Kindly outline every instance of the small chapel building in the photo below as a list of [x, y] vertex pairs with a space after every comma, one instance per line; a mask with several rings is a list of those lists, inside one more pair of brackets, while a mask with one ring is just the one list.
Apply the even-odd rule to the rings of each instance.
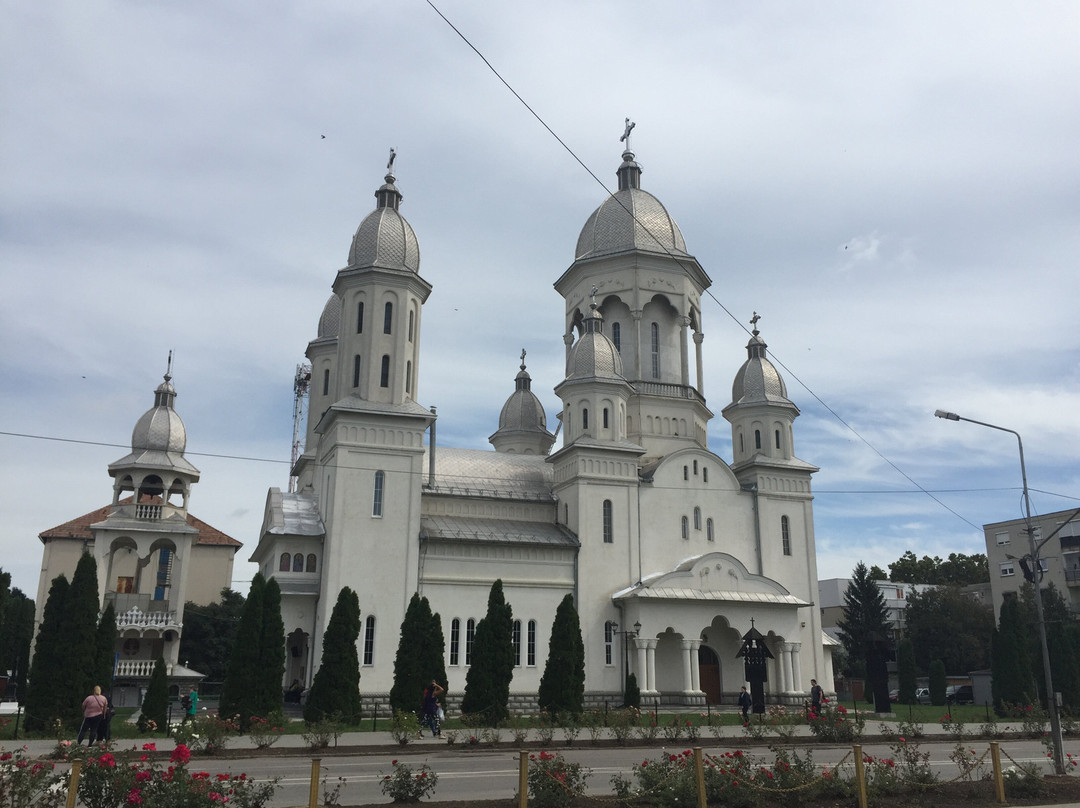
[[640, 187], [642, 169], [628, 149], [617, 171], [618, 189], [585, 220], [571, 264], [553, 284], [565, 302], [565, 376], [553, 389], [561, 402], [559, 447], [523, 361], [490, 442], [495, 451], [442, 447], [436, 440], [436, 412], [419, 404], [422, 310], [433, 288], [420, 274], [419, 240], [400, 210], [402, 198], [391, 172], [376, 193], [377, 207], [360, 223], [306, 353], [312, 369], [305, 446], [293, 470], [297, 491], [269, 490], [259, 544], [250, 559], [281, 585], [287, 646], [285, 682], [310, 684], [321, 655], [321, 639], [341, 587], [355, 589], [361, 604], [360, 685], [365, 704], [387, 705], [401, 623], [413, 592], [426, 596], [442, 621], [451, 702], [464, 690], [476, 623], [484, 616], [490, 585], [499, 578], [514, 615], [512, 710], [534, 710], [556, 608], [567, 592], [574, 596], [586, 651], [586, 703], [620, 703], [628, 669], [635, 674], [644, 705], [688, 707], [733, 702], [745, 681], [740, 638], [754, 627], [771, 653], [766, 692], [769, 702], [802, 702], [812, 678], [831, 683], [833, 641], [821, 632], [810, 479], [817, 468], [796, 456], [794, 421], [799, 414], [756, 326], [721, 413], [730, 424], [734, 457], [726, 460], [708, 449], [711, 411], [703, 394], [702, 296], [712, 281], [688, 250], [680, 229], [659, 200]]

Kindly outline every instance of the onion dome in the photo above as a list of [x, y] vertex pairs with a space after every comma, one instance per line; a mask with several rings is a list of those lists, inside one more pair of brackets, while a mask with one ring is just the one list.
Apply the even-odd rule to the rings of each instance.
[[155, 389], [154, 406], [143, 415], [135, 425], [132, 435], [132, 451], [142, 450], [183, 453], [186, 447], [186, 429], [180, 417], [172, 407], [177, 393], [171, 383], [171, 376], [166, 372], [163, 383]]
[[394, 184], [395, 177], [389, 172], [385, 177], [385, 184], [376, 191], [377, 207], [360, 224], [354, 236], [348, 259], [349, 267], [377, 267], [418, 272], [420, 260], [418, 241], [412, 228], [399, 212], [399, 206], [403, 197]]
[[342, 312], [342, 301], [336, 294], [332, 294], [326, 303], [319, 321], [318, 330], [318, 338], [331, 338], [338, 337], [340, 333], [340, 327]]
[[678, 226], [658, 199], [640, 188], [641, 166], [636, 163], [632, 152], [624, 151], [623, 161], [617, 172], [618, 190], [593, 212], [580, 233], [575, 254], [576, 260], [629, 251], [657, 252], [687, 255], [685, 241]]
[[767, 346], [755, 326], [750, 340], [747, 345], [748, 358], [736, 374], [732, 390], [732, 404], [775, 403], [793, 405], [787, 396], [786, 385], [776, 368], [767, 357]]
[[540, 400], [531, 390], [531, 378], [524, 363], [525, 352], [523, 349], [520, 370], [515, 379], [515, 389], [504, 405], [500, 414], [498, 431], [488, 438], [498, 451], [546, 454], [554, 440], [554, 435], [547, 430], [545, 412]]
[[623, 379], [623, 365], [621, 356], [615, 345], [603, 332], [603, 319], [594, 300], [590, 305], [590, 312], [583, 320], [583, 333], [571, 349], [567, 362], [566, 380], [594, 378]]

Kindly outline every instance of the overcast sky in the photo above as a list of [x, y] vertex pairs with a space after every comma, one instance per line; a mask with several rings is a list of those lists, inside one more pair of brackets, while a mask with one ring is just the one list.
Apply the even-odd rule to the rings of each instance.
[[[39, 533], [110, 501], [109, 463], [121, 458], [174, 349], [175, 406], [187, 425], [189, 458], [203, 473], [190, 501], [192, 513], [245, 543], [238, 562], [255, 548], [268, 486], [286, 487], [292, 427], [292, 380], [359, 222], [373, 209], [391, 146], [403, 210], [421, 241], [421, 275], [435, 287], [424, 309], [418, 400], [438, 407], [440, 444], [485, 449], [526, 347], [533, 384], [553, 427], [563, 369], [563, 303], [551, 285], [571, 263], [578, 232], [606, 193], [425, 2], [84, 2], [5, 3], [0, 54], [0, 565], [33, 597], [41, 562]], [[795, 424], [796, 454], [821, 468], [814, 480], [819, 577], [846, 577], [859, 559], [885, 566], [908, 548], [920, 555], [983, 551], [981, 525], [1022, 515], [1017, 445], [1009, 434], [932, 418], [937, 407], [1021, 432], [1035, 511], [1080, 507], [1080, 272], [1080, 47], [1080, 5], [1073, 2], [782, 3], [484, 2], [441, 0], [436, 4], [608, 189], [614, 188], [624, 117], [632, 117], [643, 186], [665, 203], [713, 283], [703, 314], [706, 395], [713, 412], [710, 448], [730, 460], [730, 427], [720, 416], [744, 354], [752, 312], [802, 414]], [[246, 593], [254, 565], [237, 563], [235, 587]]]

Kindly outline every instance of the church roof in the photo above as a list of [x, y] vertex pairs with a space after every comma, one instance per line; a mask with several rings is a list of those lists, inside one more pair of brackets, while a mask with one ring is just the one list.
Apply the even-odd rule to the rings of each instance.
[[331, 294], [325, 305], [319, 321], [318, 330], [318, 337], [322, 338], [339, 336], [342, 311], [342, 300], [335, 294]]
[[575, 253], [576, 260], [631, 251], [655, 252], [687, 256], [685, 241], [678, 226], [658, 199], [639, 187], [641, 168], [634, 160], [634, 154], [626, 150], [623, 154], [623, 162], [618, 169], [619, 189], [597, 208], [589, 218], [580, 233]]
[[199, 472], [184, 456], [186, 445], [186, 429], [181, 418], [173, 406], [176, 396], [170, 373], [166, 372], [164, 380], [155, 390], [154, 406], [142, 415], [133, 429], [131, 441], [132, 452], [108, 466], [111, 474], [136, 466], [158, 470], [181, 472], [198, 480]]
[[[490, 451], [443, 447], [437, 446], [435, 450], [435, 485], [431, 492], [470, 496], [506, 498], [521, 498], [552, 501], [553, 470], [544, 455], [509, 454]], [[424, 469], [428, 468], [429, 447], [425, 452]]]
[[779, 403], [794, 406], [787, 396], [786, 384], [775, 367], [767, 357], [767, 346], [755, 327], [747, 347], [748, 357], [735, 376], [732, 391], [732, 404]]
[[[88, 541], [94, 538], [89, 526], [104, 521], [109, 515], [113, 506], [110, 504], [40, 533], [38, 538], [43, 542], [54, 539], [74, 539]], [[242, 547], [242, 542], [235, 539], [188, 513], [187, 524], [196, 529], [198, 533], [195, 544], [205, 546], [225, 546], [237, 548]], [[145, 503], [160, 503], [160, 497], [143, 497]], [[132, 496], [119, 501], [121, 505], [131, 504]]]
[[577, 547], [579, 543], [576, 537], [562, 526], [551, 522], [540, 522], [520, 520], [474, 518], [442, 515], [428, 515], [421, 518], [420, 538], [462, 542], [481, 542], [505, 544], [535, 544]]
[[630, 597], [647, 599], [712, 601], [801, 606], [810, 606], [810, 603], [794, 595], [786, 594], [724, 590], [710, 590], [706, 591], [676, 587], [638, 587], [613, 596], [617, 600]]
[[283, 492], [277, 487], [269, 489], [264, 525], [262, 533], [266, 534], [298, 536], [322, 536], [325, 531], [319, 511], [317, 498], [312, 494], [289, 492]]

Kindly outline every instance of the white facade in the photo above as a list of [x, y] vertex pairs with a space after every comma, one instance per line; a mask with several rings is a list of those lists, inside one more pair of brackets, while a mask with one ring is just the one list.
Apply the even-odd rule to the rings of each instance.
[[442, 618], [451, 699], [464, 689], [472, 627], [484, 616], [490, 585], [499, 578], [520, 628], [520, 654], [511, 689], [515, 709], [532, 708], [546, 658], [555, 609], [567, 592], [575, 597], [586, 650], [586, 696], [592, 703], [621, 701], [625, 662], [636, 676], [645, 704], [730, 703], [744, 682], [739, 640], [753, 625], [764, 635], [773, 654], [766, 691], [771, 700], [799, 701], [813, 679], [832, 682], [830, 642], [823, 638], [818, 609], [810, 465], [796, 457], [793, 423], [798, 414], [756, 328], [722, 413], [732, 427], [734, 456], [729, 462], [708, 450], [707, 427], [713, 415], [704, 398], [701, 296], [711, 283], [661, 202], [640, 188], [641, 168], [627, 151], [618, 170], [619, 190], [588, 218], [579, 238], [574, 261], [554, 284], [565, 301], [566, 376], [554, 388], [561, 401], [561, 447], [549, 454], [553, 439], [523, 361], [488, 451], [438, 446], [435, 413], [418, 405], [421, 309], [433, 287], [419, 275], [419, 241], [399, 211], [401, 197], [390, 174], [376, 194], [377, 208], [361, 223], [308, 349], [312, 370], [306, 448], [295, 467], [297, 494], [270, 491], [255, 561], [281, 584], [289, 649], [286, 681], [310, 682], [321, 653], [319, 644], [341, 586], [354, 588], [361, 603], [361, 690], [368, 703], [384, 701], [391, 687], [399, 630], [411, 594], [420, 592]]

